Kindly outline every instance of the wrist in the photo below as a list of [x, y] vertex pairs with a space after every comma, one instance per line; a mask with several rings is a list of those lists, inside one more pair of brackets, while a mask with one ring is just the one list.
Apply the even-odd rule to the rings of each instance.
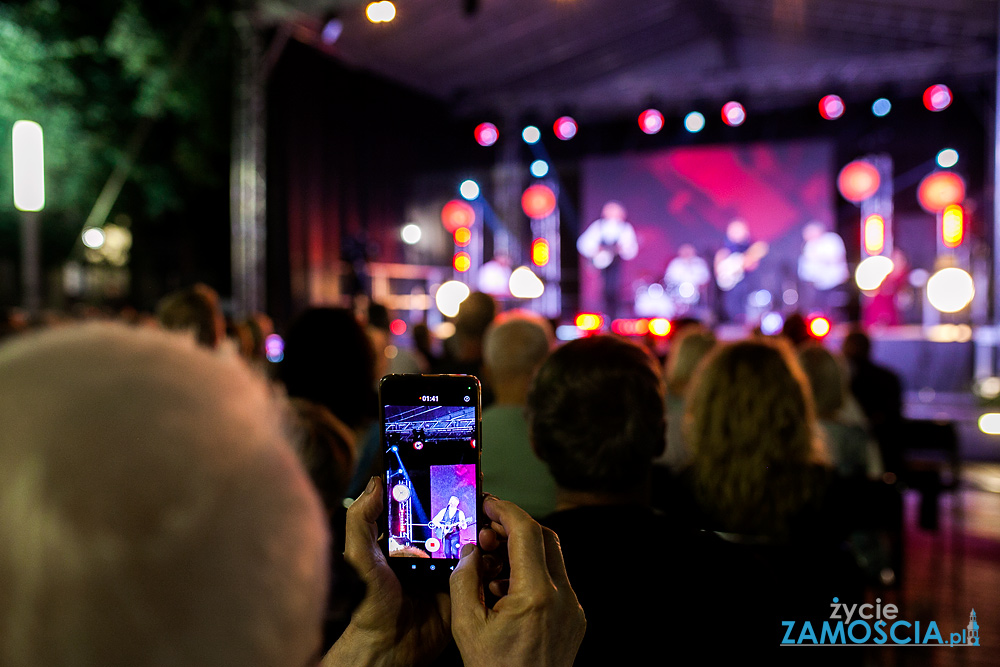
[[339, 639], [335, 642], [322, 661], [321, 667], [334, 667], [348, 665], [359, 667], [378, 667], [391, 664], [391, 638], [383, 636], [379, 633], [359, 628], [353, 619]]

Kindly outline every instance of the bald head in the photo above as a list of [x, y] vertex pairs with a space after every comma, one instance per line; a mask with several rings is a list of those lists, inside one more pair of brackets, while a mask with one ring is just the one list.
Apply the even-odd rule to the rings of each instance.
[[279, 409], [265, 384], [235, 359], [219, 358], [184, 336], [107, 324], [63, 328], [15, 340], [0, 350], [0, 582], [0, 665], [305, 665], [317, 649], [326, 588], [327, 540], [321, 507], [284, 434]]
[[552, 342], [551, 326], [537, 314], [519, 313], [500, 318], [485, 333], [483, 355], [484, 365], [497, 393], [498, 402], [518, 404], [523, 404], [534, 373], [548, 355]]

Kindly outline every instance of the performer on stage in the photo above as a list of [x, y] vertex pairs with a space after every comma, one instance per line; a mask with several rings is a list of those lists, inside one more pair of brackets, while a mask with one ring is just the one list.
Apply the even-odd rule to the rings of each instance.
[[751, 242], [751, 236], [746, 221], [737, 219], [730, 222], [726, 230], [726, 240], [724, 246], [715, 255], [714, 264], [717, 285], [723, 293], [723, 316], [730, 321], [744, 321], [746, 314], [747, 298], [751, 289], [746, 277], [757, 268], [761, 260], [767, 255], [769, 248], [765, 242]]
[[846, 282], [849, 276], [844, 242], [839, 235], [826, 229], [824, 225], [818, 222], [810, 222], [803, 228], [802, 235], [804, 243], [798, 265], [798, 275], [801, 281], [799, 300], [808, 311], [818, 310], [829, 315], [836, 315], [838, 310], [846, 303], [846, 295], [838, 288]]
[[711, 279], [711, 274], [708, 263], [700, 256], [693, 245], [685, 243], [679, 247], [677, 256], [668, 264], [664, 276], [664, 281], [668, 294], [675, 304], [677, 313], [682, 313], [699, 302], [703, 290], [709, 283]]
[[468, 527], [468, 522], [464, 512], [458, 508], [460, 502], [457, 496], [452, 495], [448, 502], [448, 506], [440, 511], [428, 524], [434, 531], [437, 538], [443, 542], [444, 550], [444, 557], [458, 559], [460, 551], [460, 531]]
[[622, 204], [616, 201], [608, 201], [602, 209], [602, 217], [591, 223], [579, 238], [577, 244], [578, 251], [593, 262], [594, 266], [601, 271], [603, 282], [603, 310], [611, 316], [616, 316], [621, 299], [620, 290], [620, 277], [622, 261], [632, 260], [638, 253], [638, 244], [634, 228], [626, 219], [626, 211]]

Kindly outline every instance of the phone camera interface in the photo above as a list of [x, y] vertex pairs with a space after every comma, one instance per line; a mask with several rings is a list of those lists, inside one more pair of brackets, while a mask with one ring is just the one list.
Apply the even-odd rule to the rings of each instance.
[[388, 498], [389, 555], [441, 559], [458, 559], [462, 544], [476, 542], [476, 419], [474, 406], [399, 406], [385, 405], [384, 409], [385, 421], [385, 462]]

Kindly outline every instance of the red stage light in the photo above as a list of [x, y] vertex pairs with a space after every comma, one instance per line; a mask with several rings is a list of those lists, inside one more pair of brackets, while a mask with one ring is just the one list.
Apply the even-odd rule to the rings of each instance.
[[611, 326], [612, 332], [620, 335], [633, 336], [645, 336], [650, 331], [650, 320], [644, 318], [642, 319], [617, 319], [612, 322]]
[[557, 138], [564, 141], [571, 139], [576, 135], [578, 128], [576, 121], [571, 116], [564, 116], [557, 119], [553, 126], [554, 133]]
[[471, 227], [475, 220], [475, 212], [471, 205], [464, 201], [456, 199], [450, 201], [444, 205], [441, 215], [442, 224], [449, 233], [454, 233], [455, 230], [462, 227]]
[[831, 329], [831, 324], [829, 320], [822, 316], [813, 317], [809, 322], [809, 331], [812, 336], [816, 338], [821, 339], [828, 335]]
[[649, 321], [648, 326], [649, 331], [654, 335], [660, 337], [665, 337], [671, 332], [672, 326], [668, 320], [664, 318], [654, 318]]
[[532, 244], [531, 255], [533, 264], [537, 266], [545, 266], [549, 263], [550, 257], [550, 247], [548, 241], [543, 238], [536, 238]]
[[453, 258], [453, 266], [456, 271], [461, 272], [467, 272], [471, 267], [471, 256], [466, 252], [462, 251], [455, 254]]
[[949, 107], [952, 102], [953, 98], [951, 91], [947, 86], [940, 84], [936, 84], [927, 88], [923, 95], [923, 102], [925, 107], [929, 110], [935, 112], [941, 111]]
[[945, 247], [952, 248], [958, 247], [962, 242], [964, 238], [964, 211], [961, 205], [953, 204], [946, 207], [942, 214], [942, 239]]
[[592, 313], [579, 313], [575, 319], [575, 325], [580, 329], [586, 331], [595, 331], [600, 329], [604, 325], [604, 320], [601, 315]]
[[838, 176], [837, 185], [840, 192], [844, 198], [855, 203], [859, 203], [875, 194], [880, 185], [880, 176], [878, 170], [870, 163], [863, 160], [856, 160], [848, 164], [843, 168]]
[[723, 105], [721, 115], [723, 120], [727, 125], [735, 127], [742, 125], [746, 118], [745, 108], [739, 103], [735, 101], [730, 101]]
[[658, 133], [662, 128], [664, 124], [664, 118], [661, 112], [655, 109], [650, 108], [641, 113], [638, 120], [640, 129], [645, 133], [650, 135]]
[[885, 236], [885, 226], [884, 219], [879, 214], [872, 214], [865, 220], [864, 227], [864, 243], [866, 252], [870, 255], [879, 255], [884, 248]]
[[453, 236], [455, 244], [460, 247], [467, 247], [471, 241], [471, 237], [472, 237], [470, 229], [466, 227], [460, 227], [454, 231]]
[[497, 127], [493, 124], [488, 122], [478, 124], [474, 131], [475, 139], [479, 145], [486, 147], [491, 146], [498, 140], [499, 135]]
[[965, 196], [965, 182], [959, 175], [949, 171], [936, 171], [924, 178], [918, 188], [918, 200], [922, 207], [929, 212], [936, 213], [943, 210], [949, 205], [962, 203]]
[[399, 336], [404, 334], [407, 330], [407, 325], [405, 321], [401, 319], [396, 319], [391, 322], [390, 327], [391, 332], [395, 335]]
[[828, 120], [833, 120], [841, 117], [845, 110], [845, 106], [841, 98], [836, 95], [826, 95], [819, 101], [819, 110], [822, 117]]
[[541, 184], [537, 184], [529, 187], [523, 193], [521, 202], [523, 210], [528, 217], [534, 219], [539, 219], [547, 217], [552, 214], [556, 207], [556, 197], [552, 189], [545, 185]]

